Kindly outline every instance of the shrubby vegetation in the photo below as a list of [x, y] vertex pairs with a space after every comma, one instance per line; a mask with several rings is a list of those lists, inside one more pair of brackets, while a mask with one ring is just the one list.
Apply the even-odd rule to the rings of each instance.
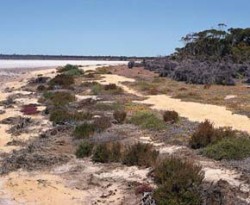
[[195, 149], [197, 149], [205, 147], [209, 145], [210, 144], [215, 143], [225, 138], [231, 138], [236, 137], [236, 132], [229, 128], [214, 128], [213, 124], [207, 120], [201, 123], [200, 123], [197, 129], [192, 136], [190, 142], [190, 146]]
[[54, 78], [50, 80], [48, 84], [49, 84], [49, 88], [52, 89], [59, 89], [57, 88], [69, 89], [74, 83], [74, 77], [70, 75], [60, 74], [54, 77]]
[[218, 160], [226, 159], [227, 160], [232, 160], [232, 159], [236, 160], [245, 158], [250, 156], [250, 139], [248, 135], [242, 133], [238, 133], [230, 128], [214, 128], [213, 124], [206, 120], [206, 121], [200, 124], [197, 129], [192, 136], [190, 142], [190, 146], [195, 149], [203, 148], [201, 151], [202, 154], [208, 157]]
[[27, 104], [29, 105], [24, 105], [22, 109], [21, 108], [21, 112], [25, 115], [33, 115], [39, 113], [38, 109], [37, 111], [37, 106], [33, 104]]
[[186, 205], [198, 205], [202, 204], [201, 188], [201, 184], [204, 178], [204, 174], [201, 169], [201, 167], [190, 162], [186, 161], [176, 158], [170, 157], [172, 158], [167, 158], [157, 164], [154, 171], [154, 178], [156, 183], [158, 187], [154, 192], [153, 196], [156, 201], [156, 204], [161, 205], [177, 205], [181, 204]]
[[65, 106], [67, 104], [71, 102], [74, 102], [76, 100], [75, 95], [69, 92], [46, 92], [44, 95], [45, 99], [49, 99], [55, 107], [56, 106]]
[[108, 128], [112, 126], [112, 124], [110, 120], [110, 118], [103, 116], [101, 116], [97, 118], [94, 121], [95, 131], [100, 133], [101, 132], [105, 131]]
[[88, 112], [70, 112], [66, 110], [68, 109], [62, 108], [54, 108], [51, 112], [50, 117], [50, 121], [54, 122], [56, 124], [61, 124], [78, 121], [89, 120], [92, 118], [92, 114]]
[[87, 141], [85, 141], [81, 143], [78, 147], [75, 154], [76, 154], [77, 158], [82, 158], [91, 156], [94, 145], [91, 143]]
[[92, 158], [92, 159], [94, 162], [105, 163], [116, 162], [120, 162], [122, 154], [121, 151], [121, 144], [119, 143], [105, 143], [103, 144], [99, 144], [95, 147], [94, 152]]
[[124, 154], [123, 160], [123, 164], [130, 166], [138, 166], [149, 167], [154, 165], [159, 154], [154, 148], [153, 145], [140, 143], [138, 143], [129, 147], [128, 147]]
[[144, 112], [137, 112], [133, 114], [130, 120], [131, 123], [139, 126], [143, 128], [144, 129], [158, 130], [162, 130], [162, 129], [166, 128], [166, 126], [163, 120], [159, 119], [154, 113], [146, 111], [142, 111]]
[[212, 158], [218, 160], [226, 159], [227, 160], [240, 160], [245, 158], [250, 157], [250, 139], [241, 137], [237, 138], [229, 137], [231, 138], [225, 138], [218, 142], [214, 144], [211, 144], [204, 149], [202, 150], [202, 154], [210, 158]]
[[114, 110], [113, 116], [115, 120], [119, 123], [123, 123], [125, 121], [127, 114], [125, 111], [121, 110], [116, 110], [115, 112]]
[[67, 65], [63, 67], [58, 69], [59, 74], [60, 73], [63, 73], [65, 75], [74, 76], [78, 76], [84, 74], [84, 71], [80, 69], [79, 68], [78, 66], [67, 64]]
[[93, 124], [87, 123], [83, 123], [83, 124], [76, 126], [74, 132], [73, 131], [73, 136], [78, 139], [82, 139], [87, 138], [94, 134], [95, 130], [95, 126]]
[[175, 111], [165, 111], [163, 114], [163, 120], [166, 122], [171, 123], [175, 123], [179, 120], [179, 116], [177, 112]]

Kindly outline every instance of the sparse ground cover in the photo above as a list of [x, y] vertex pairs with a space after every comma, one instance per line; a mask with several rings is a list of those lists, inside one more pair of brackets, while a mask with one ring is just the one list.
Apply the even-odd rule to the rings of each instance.
[[[41, 112], [37, 114], [43, 118], [55, 123], [48, 128], [42, 129], [36, 137], [25, 144], [22, 149], [3, 156], [1, 172], [5, 174], [21, 169], [30, 171], [34, 170], [40, 172], [46, 170], [55, 170], [56, 176], [60, 176], [69, 183], [72, 191], [76, 189], [82, 194], [83, 198], [89, 198], [89, 193], [94, 192], [90, 203], [115, 204], [140, 204], [144, 193], [149, 191], [150, 195], [144, 196], [156, 201], [157, 204], [183, 204], [200, 205], [205, 198], [215, 198], [219, 201], [223, 201], [222, 205], [226, 205], [239, 199], [244, 205], [244, 201], [236, 197], [243, 196], [243, 192], [239, 188], [233, 196], [228, 197], [229, 189], [237, 188], [238, 185], [226, 184], [220, 184], [221, 187], [214, 188], [210, 186], [209, 194], [205, 191], [208, 177], [206, 171], [207, 167], [203, 167], [205, 162], [213, 164], [217, 169], [210, 168], [214, 171], [221, 167], [229, 169], [222, 161], [218, 165], [207, 157], [219, 160], [240, 159], [249, 157], [249, 141], [246, 135], [240, 135], [229, 129], [224, 128], [218, 129], [208, 122], [204, 124], [192, 123], [181, 117], [177, 112], [169, 111], [163, 112], [151, 110], [149, 106], [135, 103], [139, 97], [120, 89], [120, 87], [112, 83], [103, 85], [91, 81], [101, 79], [100, 75], [123, 72], [116, 67], [100, 68], [97, 72], [92, 72], [91, 77], [80, 74], [69, 75], [73, 81], [61, 90], [56, 86], [52, 86], [49, 90], [39, 91], [38, 97], [44, 98], [41, 102], [48, 112]], [[156, 74], [137, 68], [126, 73], [131, 77], [138, 75], [137, 80], [151, 80]], [[155, 78], [155, 83], [159, 83], [153, 89], [144, 85], [144, 94], [149, 89], [152, 96], [156, 94], [165, 80]], [[97, 98], [91, 98], [77, 100], [76, 94], [82, 96], [94, 94], [93, 89]], [[63, 73], [76, 69], [70, 66]], [[190, 149], [190, 144], [199, 149], [198, 151]], [[225, 192], [221, 191], [226, 187], [231, 187]], [[47, 88], [51, 81], [43, 84]], [[60, 80], [55, 85], [63, 85]], [[241, 175], [247, 177], [247, 171]], [[186, 92], [183, 87], [179, 92]], [[187, 158], [192, 158], [192, 162]]]
[[126, 72], [127, 67], [123, 66], [114, 67], [110, 70], [114, 74], [119, 74], [128, 77], [133, 78], [138, 80], [133, 83], [130, 82], [126, 84], [144, 94], [147, 95], [165, 94], [185, 101], [196, 102], [225, 106], [230, 110], [234, 112], [246, 115], [250, 117], [250, 95], [249, 88], [244, 84], [238, 81], [235, 86], [229, 86], [213, 85], [209, 86], [189, 84], [182, 82], [175, 81], [171, 79], [163, 77], [158, 77], [158, 75], [143, 69], [144, 68], [134, 68]]

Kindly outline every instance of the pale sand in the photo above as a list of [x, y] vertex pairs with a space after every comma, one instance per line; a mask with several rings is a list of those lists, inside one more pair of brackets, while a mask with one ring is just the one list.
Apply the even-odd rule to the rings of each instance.
[[34, 204], [39, 205], [56, 205], [69, 204], [76, 205], [81, 204], [82, 201], [87, 197], [86, 192], [80, 191], [76, 189], [66, 187], [62, 180], [59, 176], [39, 173], [31, 175], [26, 172], [20, 172], [18, 173], [12, 173], [8, 175], [8, 177], [3, 178], [3, 184], [0, 190], [4, 190], [5, 194], [10, 196], [9, 200], [10, 204], [23, 204], [30, 205]]
[[[203, 104], [194, 102], [185, 102], [178, 99], [171, 98], [170, 96], [164, 95], [152, 95], [148, 96], [144, 96], [148, 99], [141, 101], [135, 101], [136, 103], [145, 104], [150, 104], [152, 109], [161, 110], [174, 110], [178, 112], [181, 117], [187, 118], [191, 121], [202, 122], [206, 119], [214, 123], [215, 127], [232, 127], [232, 128], [250, 133], [250, 120], [247, 116], [236, 114], [234, 114], [230, 111], [226, 109], [226, 107], [207, 104]], [[102, 75], [103, 79], [96, 81], [102, 84], [107, 84], [112, 83], [116, 84], [121, 87], [127, 92], [139, 96], [143, 95], [136, 91], [122, 84], [124, 82], [134, 82], [134, 79], [124, 77], [116, 75]]]

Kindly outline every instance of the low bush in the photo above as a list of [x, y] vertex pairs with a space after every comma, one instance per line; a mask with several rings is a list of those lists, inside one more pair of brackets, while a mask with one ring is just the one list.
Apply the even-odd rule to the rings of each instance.
[[113, 116], [115, 120], [119, 123], [123, 123], [125, 121], [127, 114], [125, 111], [117, 110], [118, 111], [114, 111]]
[[180, 159], [171, 157], [172, 158], [167, 158], [157, 164], [154, 171], [154, 178], [156, 183], [158, 187], [154, 192], [153, 197], [158, 205], [164, 205], [166, 204], [171, 205], [177, 205], [181, 204], [186, 205], [198, 205], [202, 204], [201, 187], [202, 182], [204, 178], [204, 174], [201, 167], [194, 164], [188, 161], [184, 161]]
[[88, 157], [92, 154], [92, 152], [94, 145], [92, 143], [85, 141], [81, 143], [78, 147], [75, 154], [77, 158], [81, 158]]
[[108, 85], [104, 85], [104, 90], [114, 90], [118, 88], [119, 87], [115, 84], [106, 84]]
[[76, 100], [75, 95], [72, 94], [68, 92], [55, 92], [51, 94], [50, 93], [49, 98], [53, 104], [53, 105], [58, 106], [63, 106], [71, 102], [74, 102]]
[[98, 103], [95, 105], [95, 109], [101, 111], [111, 111], [116, 110], [123, 109], [123, 105], [119, 104], [121, 103], [116, 102], [114, 103]]
[[116, 162], [120, 162], [121, 158], [121, 144], [119, 143], [107, 143], [103, 144], [98, 144], [95, 149], [93, 154], [92, 159], [94, 162], [105, 163]]
[[175, 111], [165, 111], [163, 115], [163, 120], [166, 122], [171, 123], [175, 123], [179, 120], [179, 116], [177, 112]]
[[197, 149], [205, 147], [210, 144], [213, 143], [217, 142], [222, 139], [224, 138], [235, 137], [236, 135], [234, 131], [229, 128], [214, 128], [213, 124], [207, 120], [201, 123], [200, 123], [197, 129], [191, 137], [190, 144], [190, 145], [193, 149]]
[[68, 121], [70, 120], [70, 118], [69, 114], [65, 109], [61, 109], [57, 108], [57, 109], [52, 110], [50, 116], [50, 121], [54, 122], [56, 124], [63, 124]]
[[110, 72], [108, 67], [100, 67], [96, 69], [96, 73], [99, 74], [108, 74], [112, 73]]
[[76, 127], [73, 133], [73, 136], [77, 138], [78, 139], [82, 139], [87, 138], [94, 134], [95, 130], [95, 126], [93, 124], [83, 123], [83, 124], [76, 126]]
[[51, 89], [58, 88], [62, 88], [67, 89], [71, 87], [74, 83], [74, 79], [73, 76], [63, 74], [59, 74], [49, 81], [49, 88]]
[[33, 115], [39, 113], [38, 109], [37, 111], [37, 106], [33, 104], [27, 104], [29, 105], [24, 105], [21, 110], [21, 112], [25, 115]]
[[91, 89], [91, 91], [93, 95], [97, 95], [101, 94], [101, 93], [103, 90], [103, 88], [101, 84], [94, 84]]
[[46, 100], [51, 98], [53, 95], [53, 93], [51, 92], [45, 91], [43, 94], [43, 96]]
[[134, 165], [138, 166], [149, 167], [155, 164], [157, 158], [159, 153], [154, 149], [152, 145], [148, 144], [138, 143], [136, 144], [131, 146], [125, 151], [123, 159], [123, 164], [130, 166], [134, 166]]
[[39, 92], [42, 92], [46, 90], [46, 87], [43, 85], [39, 85], [37, 88], [38, 93]]
[[63, 124], [67, 122], [81, 121], [86, 120], [90, 120], [92, 118], [92, 114], [88, 112], [77, 112], [71, 113], [66, 110], [66, 109], [61, 108], [57, 108], [53, 110], [52, 109], [50, 116], [50, 121], [54, 122], [56, 124]]
[[162, 130], [162, 129], [166, 128], [166, 126], [163, 120], [159, 119], [154, 113], [145, 111], [143, 112], [137, 112], [133, 114], [130, 120], [131, 123], [141, 127], [144, 129], [158, 130]]
[[245, 158], [250, 157], [250, 139], [241, 137], [238, 138], [234, 137], [236, 138], [229, 137], [231, 138], [225, 138], [218, 142], [214, 144], [212, 144], [208, 146], [201, 151], [202, 154], [210, 158], [212, 158], [216, 160], [220, 160], [224, 159], [229, 160], [240, 160]]
[[78, 76], [83, 74], [84, 73], [83, 70], [79, 69], [79, 67], [77, 66], [68, 64], [68, 65], [65, 66], [61, 68], [59, 68], [57, 72], [62, 73], [66, 75], [73, 76]]
[[145, 183], [141, 184], [140, 184], [136, 187], [135, 192], [136, 195], [142, 194], [146, 192], [153, 192], [153, 188], [148, 184]]
[[108, 128], [112, 126], [112, 124], [109, 118], [104, 116], [102, 116], [100, 117], [95, 119], [94, 121], [95, 131], [99, 132], [99, 133], [104, 131]]

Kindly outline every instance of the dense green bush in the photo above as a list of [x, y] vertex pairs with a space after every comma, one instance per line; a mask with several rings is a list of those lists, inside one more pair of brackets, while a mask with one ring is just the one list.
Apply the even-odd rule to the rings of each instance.
[[76, 154], [76, 157], [79, 158], [89, 157], [92, 153], [92, 152], [94, 145], [92, 143], [85, 141], [81, 143], [78, 147], [75, 154]]
[[115, 120], [119, 123], [123, 123], [125, 121], [127, 114], [125, 111], [117, 110], [115, 112], [114, 110], [113, 116]]
[[184, 161], [180, 159], [171, 157], [172, 158], [167, 158], [157, 164], [154, 171], [154, 175], [155, 181], [158, 187], [154, 192], [153, 197], [156, 201], [156, 205], [198, 205], [202, 204], [201, 189], [201, 184], [204, 178], [204, 174], [200, 166], [195, 165], [188, 161]]
[[105, 163], [114, 162], [120, 162], [122, 154], [121, 153], [121, 144], [119, 143], [105, 143], [103, 144], [98, 144], [95, 149], [93, 154], [92, 159], [95, 162]]
[[151, 112], [144, 111], [142, 112], [137, 112], [133, 114], [130, 120], [131, 123], [139, 126], [143, 128], [144, 129], [158, 130], [162, 130], [162, 129], [166, 128], [166, 126], [163, 120], [159, 119], [155, 114]]
[[191, 137], [190, 144], [191, 147], [195, 149], [197, 149], [205, 147], [210, 144], [219, 141], [224, 138], [234, 137], [236, 136], [235, 131], [234, 131], [229, 128], [214, 128], [213, 124], [207, 120], [204, 122], [200, 123], [197, 129]]
[[79, 69], [79, 67], [74, 65], [67, 64], [67, 65], [58, 69], [58, 72], [61, 73], [66, 74], [64, 75], [74, 76], [78, 76], [84, 73], [83, 70]]
[[175, 111], [165, 111], [163, 115], [163, 120], [166, 122], [171, 123], [175, 123], [179, 120], [179, 116], [177, 112]]
[[238, 160], [250, 157], [250, 139], [241, 137], [239, 138], [235, 138], [229, 137], [231, 138], [225, 138], [218, 142], [214, 144], [212, 144], [208, 146], [202, 150], [202, 154], [210, 158], [212, 158], [218, 160], [226, 159], [229, 160]]
[[148, 144], [138, 143], [137, 144], [130, 146], [125, 152], [123, 158], [123, 164], [130, 166], [134, 166], [134, 165], [138, 166], [149, 167], [155, 164], [157, 158], [159, 153], [154, 149], [152, 145]]
[[58, 75], [54, 77], [54, 78], [50, 80], [48, 84], [49, 84], [49, 88], [52, 89], [56, 87], [57, 86], [58, 88], [62, 88], [67, 89], [71, 87], [74, 83], [74, 77], [69, 75], [61, 74]]
[[95, 126], [93, 124], [83, 123], [83, 124], [76, 126], [76, 127], [73, 133], [73, 136], [79, 139], [82, 139], [87, 138], [94, 134], [95, 130]]

